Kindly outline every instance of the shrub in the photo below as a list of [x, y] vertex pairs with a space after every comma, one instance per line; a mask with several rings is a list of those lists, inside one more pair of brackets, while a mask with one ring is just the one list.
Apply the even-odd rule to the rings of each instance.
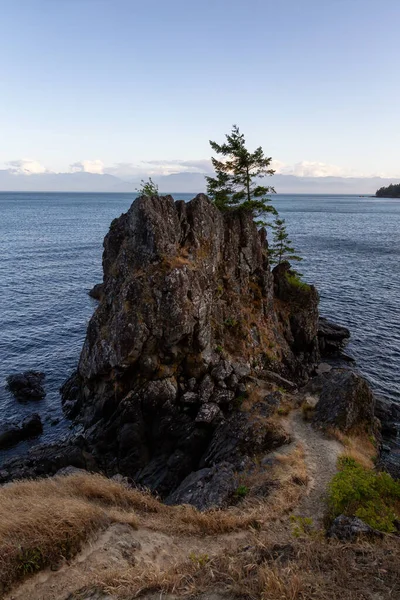
[[313, 532], [313, 525], [314, 527], [313, 519], [309, 517], [304, 517], [295, 515], [291, 515], [290, 520], [292, 524], [292, 532], [294, 537], [299, 537], [309, 535]]
[[243, 485], [239, 485], [235, 493], [236, 497], [241, 498], [243, 498], [247, 496], [249, 492], [249, 488], [247, 486]]
[[394, 481], [388, 473], [382, 472], [376, 472], [365, 468], [351, 457], [340, 457], [339, 462], [339, 472], [335, 475], [330, 484], [328, 501], [331, 519], [341, 514], [358, 517], [374, 528], [384, 532], [392, 532], [396, 529], [394, 523], [400, 511], [400, 482]]
[[287, 281], [291, 286], [301, 290], [304, 291], [309, 291], [311, 286], [301, 280], [298, 274], [292, 271], [290, 272], [286, 272], [285, 276]]

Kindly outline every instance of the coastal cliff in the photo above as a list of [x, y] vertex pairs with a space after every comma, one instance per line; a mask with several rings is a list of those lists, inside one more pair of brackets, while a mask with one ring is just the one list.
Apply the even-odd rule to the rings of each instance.
[[100, 303], [89, 324], [77, 371], [61, 390], [66, 413], [84, 425], [90, 446], [102, 468], [109, 473], [122, 473], [166, 496], [175, 490], [186, 476], [198, 469], [213, 468], [216, 464], [228, 463], [227, 469], [236, 468], [252, 444], [265, 451], [280, 443], [279, 434], [267, 427], [261, 436], [240, 407], [257, 379], [291, 384], [305, 381], [318, 362], [318, 294], [314, 287], [299, 282], [287, 262], [270, 271], [266, 231], [257, 229], [250, 212], [239, 210], [221, 214], [205, 195], [199, 195], [190, 202], [174, 201], [172, 197], [141, 197], [134, 201], [129, 211], [113, 221], [104, 242], [103, 264], [104, 280]]

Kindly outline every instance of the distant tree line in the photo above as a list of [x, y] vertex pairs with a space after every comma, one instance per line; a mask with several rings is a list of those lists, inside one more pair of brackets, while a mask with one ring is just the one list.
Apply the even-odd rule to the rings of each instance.
[[400, 198], [400, 184], [392, 184], [386, 187], [381, 187], [381, 188], [377, 190], [376, 195], [378, 197], [395, 198]]

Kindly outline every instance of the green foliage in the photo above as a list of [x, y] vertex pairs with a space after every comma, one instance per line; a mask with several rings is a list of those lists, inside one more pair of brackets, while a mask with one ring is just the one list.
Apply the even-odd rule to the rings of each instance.
[[235, 494], [237, 498], [243, 498], [247, 496], [249, 492], [249, 488], [247, 486], [243, 485], [239, 485], [237, 489], [236, 490]]
[[286, 228], [285, 220], [276, 216], [273, 223], [269, 225], [273, 231], [273, 240], [269, 247], [268, 252], [270, 259], [271, 264], [279, 264], [285, 261], [300, 261], [303, 259], [296, 254], [288, 235]]
[[45, 562], [41, 551], [39, 548], [23, 549], [21, 547], [20, 553], [18, 557], [18, 568], [23, 576], [34, 573], [40, 570], [43, 566]]
[[394, 520], [398, 519], [398, 513], [400, 506], [400, 482], [393, 480], [389, 474], [384, 472], [376, 472], [365, 468], [352, 458], [341, 457], [338, 464], [339, 471], [332, 480], [329, 487], [328, 503], [331, 517], [334, 518], [341, 514], [358, 517], [374, 528], [384, 532], [395, 532]]
[[259, 147], [252, 153], [246, 148], [244, 135], [240, 133], [238, 126], [234, 125], [230, 134], [225, 136], [227, 141], [221, 145], [210, 140], [211, 149], [221, 156], [222, 160], [212, 157], [212, 162], [215, 172], [215, 177], [207, 177], [207, 193], [221, 211], [239, 207], [244, 210], [250, 210], [257, 219], [259, 224], [264, 224], [263, 216], [267, 213], [277, 214], [276, 210], [270, 203], [268, 194], [276, 192], [273, 187], [260, 185], [259, 179], [264, 177], [273, 175], [275, 171], [270, 166], [272, 159], [264, 156], [263, 148]]
[[381, 188], [377, 190], [376, 195], [378, 197], [393, 198], [400, 198], [400, 184], [390, 184], [389, 186], [385, 187], [381, 187]]
[[293, 272], [286, 272], [285, 276], [288, 283], [292, 286], [304, 291], [309, 291], [311, 286], [301, 280], [299, 274], [295, 272], [291, 271]]
[[159, 194], [158, 185], [154, 183], [151, 177], [150, 177], [147, 182], [142, 179], [140, 187], [135, 190], [138, 194], [140, 196], [156, 196]]
[[295, 515], [291, 515], [290, 520], [292, 524], [292, 532], [294, 537], [300, 537], [306, 535], [310, 535], [313, 531], [313, 519], [309, 517], [304, 517]]
[[221, 345], [217, 345], [215, 349], [217, 353], [222, 354], [223, 352], [223, 347]]
[[200, 567], [204, 566], [208, 563], [210, 559], [208, 554], [200, 554], [198, 555], [193, 552], [192, 551], [189, 555], [189, 559], [195, 564]]

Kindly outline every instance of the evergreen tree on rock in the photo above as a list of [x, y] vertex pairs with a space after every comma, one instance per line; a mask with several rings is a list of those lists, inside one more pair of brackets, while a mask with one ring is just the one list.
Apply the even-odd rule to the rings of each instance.
[[265, 157], [263, 149], [259, 147], [252, 153], [246, 148], [244, 135], [240, 131], [237, 125], [234, 125], [230, 134], [226, 135], [226, 142], [221, 145], [214, 141], [210, 141], [211, 148], [222, 158], [220, 159], [213, 157], [211, 159], [215, 172], [215, 177], [207, 177], [207, 193], [217, 207], [221, 210], [227, 210], [237, 208], [252, 211], [259, 225], [265, 224], [265, 213], [271, 213], [276, 215], [277, 211], [270, 203], [269, 193], [276, 193], [273, 187], [260, 185], [260, 179], [267, 176], [271, 176], [276, 172], [270, 167], [272, 158]]
[[278, 265], [285, 261], [300, 261], [303, 259], [296, 254], [286, 229], [285, 219], [284, 219], [277, 216], [271, 226], [273, 233], [273, 240], [269, 247], [268, 251], [271, 263]]

